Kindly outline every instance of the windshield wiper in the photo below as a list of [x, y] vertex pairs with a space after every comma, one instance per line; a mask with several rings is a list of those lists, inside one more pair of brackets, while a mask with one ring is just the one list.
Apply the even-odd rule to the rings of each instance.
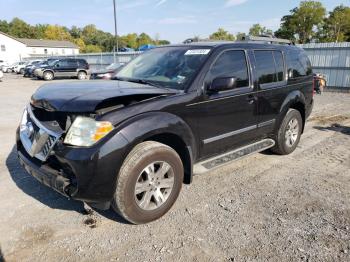
[[160, 86], [155, 84], [151, 81], [150, 81], [143, 79], [129, 78], [117, 77], [117, 76], [113, 78], [116, 80], [130, 82], [144, 84], [159, 88], [163, 88], [161, 87]]

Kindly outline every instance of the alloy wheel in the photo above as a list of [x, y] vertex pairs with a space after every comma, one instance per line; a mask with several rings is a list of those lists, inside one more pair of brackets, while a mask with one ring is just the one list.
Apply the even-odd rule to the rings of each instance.
[[299, 134], [299, 124], [297, 119], [296, 118], [292, 118], [289, 122], [286, 129], [285, 136], [285, 142], [288, 147], [292, 147], [296, 142], [298, 138]]
[[163, 205], [166, 202], [170, 195], [174, 186], [174, 171], [172, 167], [167, 162], [163, 161], [158, 161], [150, 164], [140, 173], [136, 183], [134, 193], [136, 202], [139, 207], [144, 210], [152, 210], [157, 209]]

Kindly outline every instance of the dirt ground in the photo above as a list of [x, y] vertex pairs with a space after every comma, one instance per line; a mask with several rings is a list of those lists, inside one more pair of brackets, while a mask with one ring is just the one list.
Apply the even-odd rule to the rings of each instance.
[[180, 197], [170, 212], [161, 219], [150, 224], [137, 226], [128, 224], [111, 211], [84, 213], [82, 203], [67, 199], [42, 185], [24, 171], [18, 163], [14, 149], [15, 131], [23, 109], [31, 94], [44, 82], [6, 74], [3, 82], [0, 82], [0, 146], [0, 247], [6, 261], [350, 261], [350, 94], [326, 93], [315, 97], [315, 107], [299, 146], [294, 153], [288, 156], [278, 156], [265, 152], [248, 157], [206, 174], [194, 177], [193, 185], [183, 187]]

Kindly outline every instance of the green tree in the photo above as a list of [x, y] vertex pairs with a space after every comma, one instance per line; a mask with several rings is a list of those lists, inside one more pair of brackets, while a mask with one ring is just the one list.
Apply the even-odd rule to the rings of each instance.
[[246, 35], [246, 33], [238, 32], [236, 35], [236, 39], [238, 40], [242, 40]]
[[332, 42], [336, 42], [349, 41], [348, 34], [349, 36], [350, 30], [350, 7], [346, 7], [342, 5], [335, 7], [334, 10], [329, 13], [329, 17], [326, 19], [325, 24], [323, 30], [323, 41]]
[[127, 47], [136, 49], [138, 46], [137, 40], [138, 36], [136, 33], [132, 33], [134, 34], [128, 34], [119, 38], [120, 46], [123, 47]]
[[13, 36], [15, 37], [24, 38], [31, 38], [35, 37], [34, 30], [30, 25], [26, 23], [22, 20], [18, 18], [14, 18], [9, 24], [9, 29], [8, 33]]
[[101, 47], [100, 47], [96, 45], [86, 45], [84, 49], [81, 51], [84, 53], [98, 53], [102, 52], [102, 51]]
[[36, 39], [44, 39], [46, 38], [45, 33], [45, 32], [48, 27], [48, 25], [46, 24], [38, 24], [34, 26], [35, 36]]
[[86, 26], [85, 26], [82, 31], [82, 37], [87, 45], [94, 45], [98, 44], [97, 33], [98, 30], [97, 29], [95, 25], [91, 24]]
[[45, 34], [45, 39], [56, 40], [66, 40], [70, 41], [72, 40], [71, 36], [66, 28], [56, 25], [48, 25], [45, 31], [44, 36]]
[[69, 31], [70, 35], [74, 38], [77, 39], [81, 38], [82, 34], [82, 29], [76, 26], [72, 26], [70, 30]]
[[137, 47], [139, 47], [143, 45], [149, 44], [153, 44], [154, 42], [150, 36], [145, 33], [141, 33], [137, 38]]
[[281, 20], [281, 25], [280, 27], [274, 34], [276, 37], [281, 38], [287, 39], [295, 41], [295, 35], [296, 33], [294, 28], [292, 28], [291, 23], [291, 21], [292, 15], [285, 15]]
[[171, 43], [167, 40], [159, 40], [158, 43], [160, 45], [168, 45]]
[[319, 30], [323, 25], [326, 13], [326, 9], [322, 5], [322, 3], [315, 1], [302, 1], [299, 6], [291, 11], [290, 25], [290, 29], [295, 32], [298, 37], [300, 43], [307, 43], [311, 41], [317, 34], [317, 30]]
[[78, 46], [80, 51], [83, 52], [85, 50], [86, 46], [84, 40], [81, 38], [75, 38], [77, 39], [73, 39], [73, 43], [74, 43]]
[[259, 24], [253, 24], [253, 25], [249, 30], [249, 35], [255, 36], [264, 35], [272, 35], [273, 33], [273, 31], [269, 29], [265, 28], [267, 27], [262, 26]]
[[8, 33], [10, 28], [10, 27], [9, 23], [5, 20], [0, 20], [0, 30], [1, 32]]
[[233, 41], [235, 40], [235, 36], [231, 34], [227, 31], [222, 28], [219, 28], [216, 32], [212, 33], [209, 37], [209, 39], [214, 40], [222, 40]]

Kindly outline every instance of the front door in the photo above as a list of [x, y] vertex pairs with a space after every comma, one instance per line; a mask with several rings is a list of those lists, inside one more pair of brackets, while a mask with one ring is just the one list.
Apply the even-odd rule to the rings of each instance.
[[198, 114], [198, 126], [201, 143], [201, 158], [203, 159], [229, 150], [244, 145], [254, 139], [255, 134], [257, 127], [257, 113], [256, 93], [252, 87], [248, 60], [248, 56], [244, 50], [226, 50], [219, 55], [210, 68], [205, 78], [205, 86], [210, 85], [215, 78], [226, 77], [234, 77], [237, 81], [236, 87], [231, 90], [228, 90], [210, 94], [211, 93], [204, 94], [204, 100], [194, 105], [195, 110]]

